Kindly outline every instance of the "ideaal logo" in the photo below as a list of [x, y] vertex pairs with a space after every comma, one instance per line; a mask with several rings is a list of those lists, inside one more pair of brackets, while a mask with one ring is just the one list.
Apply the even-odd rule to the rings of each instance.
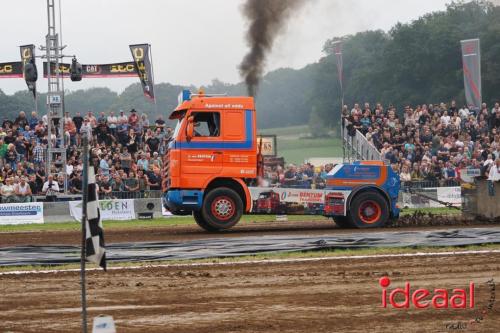
[[392, 307], [398, 309], [407, 309], [411, 307], [418, 309], [434, 308], [435, 309], [472, 309], [476, 311], [475, 317], [469, 320], [454, 322], [446, 322], [445, 327], [449, 330], [466, 330], [482, 323], [493, 310], [496, 299], [496, 286], [493, 279], [489, 280], [485, 284], [489, 292], [489, 297], [482, 307], [476, 308], [476, 285], [471, 281], [468, 288], [454, 289], [450, 292], [446, 289], [442, 288], [437, 288], [432, 291], [428, 289], [422, 288], [412, 290], [409, 282], [406, 282], [404, 288], [396, 288], [389, 293], [387, 288], [391, 285], [391, 280], [387, 277], [381, 277], [378, 284], [382, 287], [382, 295], [381, 306], [384, 308]]
[[[475, 287], [474, 282], [470, 282], [468, 288], [454, 289], [450, 294], [447, 289], [438, 288], [433, 291], [427, 289], [421, 288], [412, 291], [409, 282], [406, 282], [404, 288], [396, 288], [387, 296], [387, 289], [390, 285], [391, 281], [388, 277], [382, 277], [379, 281], [379, 283], [382, 288], [382, 307], [387, 308], [388, 306], [388, 299], [390, 305], [394, 308], [400, 309], [405, 308], [410, 308], [411, 303], [416, 309], [424, 309], [430, 307], [432, 307], [436, 309], [449, 308], [459, 309], [474, 308], [475, 304]], [[397, 301], [396, 299], [399, 295], [403, 296], [403, 301]]]

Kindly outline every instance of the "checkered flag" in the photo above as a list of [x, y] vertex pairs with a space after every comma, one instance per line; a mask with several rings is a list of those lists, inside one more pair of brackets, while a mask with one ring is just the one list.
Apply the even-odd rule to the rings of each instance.
[[97, 191], [95, 175], [95, 171], [93, 166], [88, 166], [88, 185], [87, 189], [88, 193], [87, 198], [88, 198], [87, 205], [86, 234], [86, 259], [91, 262], [98, 264], [106, 271], [106, 263], [105, 248], [103, 230], [99, 207]]

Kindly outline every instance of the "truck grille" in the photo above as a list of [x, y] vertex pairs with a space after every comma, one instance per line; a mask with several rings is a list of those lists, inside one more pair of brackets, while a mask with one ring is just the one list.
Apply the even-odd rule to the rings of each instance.
[[165, 193], [169, 188], [170, 186], [170, 152], [168, 149], [166, 153], [163, 157], [163, 161], [162, 180], [162, 188]]

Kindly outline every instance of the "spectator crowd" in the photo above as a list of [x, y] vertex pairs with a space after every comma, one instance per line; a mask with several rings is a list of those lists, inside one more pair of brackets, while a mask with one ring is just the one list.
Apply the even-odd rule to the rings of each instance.
[[382, 159], [387, 160], [400, 175], [402, 182], [424, 182], [442, 185], [449, 185], [458, 183], [461, 179], [460, 170], [469, 168], [481, 170], [481, 175], [488, 177], [491, 168], [495, 166], [495, 160], [500, 159], [500, 104], [496, 103], [491, 109], [483, 102], [481, 109], [477, 111], [471, 110], [466, 106], [459, 108], [453, 100], [449, 105], [445, 103], [413, 106], [406, 106], [401, 115], [393, 105], [385, 108], [379, 103], [372, 109], [369, 103], [365, 103], [362, 109], [358, 103], [351, 110], [345, 105], [343, 109], [343, 120], [350, 135], [354, 135], [357, 129], [381, 152]]
[[[162, 157], [166, 151], [172, 132], [161, 115], [154, 122], [150, 122], [146, 114], [138, 115], [137, 111], [133, 109], [129, 112], [120, 111], [116, 116], [113, 111], [108, 114], [102, 112], [97, 115], [90, 111], [83, 116], [78, 112], [72, 117], [67, 111], [63, 118], [52, 118], [51, 133], [48, 133], [48, 116], [40, 116], [34, 111], [29, 117], [22, 111], [14, 120], [4, 119], [0, 128], [0, 196], [3, 203], [30, 201], [33, 195], [43, 195], [53, 199], [67, 188], [69, 194], [82, 194], [82, 154], [81, 143], [83, 134], [89, 135], [94, 163], [98, 171], [96, 176], [101, 198], [132, 198], [141, 197], [151, 190], [161, 190], [161, 177]], [[50, 139], [53, 147], [66, 149], [67, 162], [64, 166], [61, 154], [54, 154], [48, 173], [46, 174], [47, 150]], [[64, 135], [59, 136], [61, 120], [63, 123]], [[56, 139], [63, 136], [63, 140]]]
[[[358, 129], [381, 154], [382, 159], [391, 164], [392, 168], [400, 175], [403, 184], [423, 187], [456, 186], [462, 181], [461, 170], [468, 169], [478, 169], [483, 177], [488, 178], [491, 170], [495, 171], [495, 165], [500, 165], [500, 104], [496, 103], [491, 109], [484, 103], [478, 113], [464, 106], [459, 109], [454, 101], [448, 104], [425, 104], [414, 107], [406, 106], [401, 114], [393, 105], [385, 109], [379, 102], [373, 109], [368, 102], [362, 108], [358, 103], [351, 108], [344, 106], [342, 112], [342, 118], [349, 135], [354, 136]], [[296, 165], [291, 164], [286, 167], [281, 165], [265, 167], [263, 185], [304, 188], [324, 188], [327, 174], [335, 165], [314, 166], [310, 164]]]

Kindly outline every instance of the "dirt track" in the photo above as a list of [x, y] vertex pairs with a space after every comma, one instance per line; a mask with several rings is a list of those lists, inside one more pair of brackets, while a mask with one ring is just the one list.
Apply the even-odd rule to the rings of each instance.
[[[196, 225], [162, 226], [138, 228], [105, 229], [105, 235], [106, 243], [138, 242], [151, 241], [172, 241], [176, 242], [199, 239], [230, 237], [239, 237], [269, 235], [323, 235], [345, 233], [352, 233], [353, 229], [339, 229], [333, 222], [326, 220], [325, 221], [303, 222], [274, 222], [242, 223], [227, 231], [215, 234], [203, 231]], [[79, 245], [81, 241], [80, 231], [31, 231], [29, 232], [0, 232], [0, 247], [27, 245]], [[448, 226], [429, 226], [394, 228], [362, 230], [354, 230], [358, 232], [397, 231], [426, 230], [450, 228], [482, 227], [478, 222], [470, 225]]]
[[[476, 317], [482, 307], [487, 305], [491, 293], [485, 282], [492, 278], [500, 282], [500, 254], [436, 257], [340, 260], [313, 262], [195, 267], [176, 267], [89, 273], [89, 296], [90, 318], [103, 313], [115, 317], [118, 332], [376, 332], [457, 332], [446, 328], [447, 323], [467, 322]], [[50, 273], [14, 276], [0, 274], [0, 332], [77, 332], [80, 326], [78, 273]], [[476, 283], [476, 310], [406, 310], [384, 309], [380, 306], [381, 292], [377, 279], [385, 275], [390, 276], [392, 283], [390, 289], [403, 286], [405, 281], [411, 282], [412, 288], [465, 288], [471, 280]], [[500, 325], [500, 304], [495, 304], [493, 311], [487, 312], [482, 322], [462, 331], [497, 332]]]

